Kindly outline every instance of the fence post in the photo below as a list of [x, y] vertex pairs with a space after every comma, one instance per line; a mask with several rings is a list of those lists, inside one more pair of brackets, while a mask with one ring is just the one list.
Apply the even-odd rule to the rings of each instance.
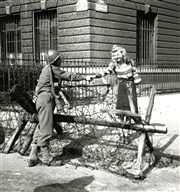
[[164, 78], [163, 73], [163, 61], [161, 64], [161, 94], [163, 90], [163, 78], [164, 80], [163, 76]]

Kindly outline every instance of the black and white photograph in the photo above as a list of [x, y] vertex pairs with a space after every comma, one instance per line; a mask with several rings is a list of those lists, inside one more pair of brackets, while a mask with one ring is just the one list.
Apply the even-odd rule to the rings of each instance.
[[180, 30], [180, 0], [0, 0], [0, 191], [5, 192], [180, 192], [180, 187]]

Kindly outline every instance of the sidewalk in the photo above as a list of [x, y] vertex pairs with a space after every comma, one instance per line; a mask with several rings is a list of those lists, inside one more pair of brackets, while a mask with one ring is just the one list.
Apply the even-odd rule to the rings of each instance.
[[26, 157], [21, 156], [16, 153], [12, 153], [8, 154], [0, 154], [0, 173], [1, 177], [0, 182], [0, 191], [5, 192], [71, 192], [130, 192], [134, 191], [139, 192], [176, 192], [180, 191], [180, 185], [179, 183], [180, 179], [179, 175], [180, 171], [179, 167], [168, 167], [159, 169], [155, 168], [150, 172], [145, 180], [131, 180], [119, 175], [113, 174], [100, 169], [98, 170], [93, 170], [88, 168], [82, 167], [77, 167], [67, 164], [63, 166], [57, 167], [45, 167], [43, 166], [27, 167]]

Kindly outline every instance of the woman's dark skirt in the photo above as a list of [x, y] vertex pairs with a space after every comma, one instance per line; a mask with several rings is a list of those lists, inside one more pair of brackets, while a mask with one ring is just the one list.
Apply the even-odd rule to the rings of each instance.
[[[118, 85], [118, 89], [117, 98], [116, 109], [124, 110], [128, 110], [133, 112], [138, 113], [137, 99], [136, 86], [134, 83], [135, 82], [130, 81], [126, 81], [120, 82], [119, 80]], [[136, 111], [132, 111], [130, 105], [130, 99], [132, 104], [133, 103], [135, 110]]]

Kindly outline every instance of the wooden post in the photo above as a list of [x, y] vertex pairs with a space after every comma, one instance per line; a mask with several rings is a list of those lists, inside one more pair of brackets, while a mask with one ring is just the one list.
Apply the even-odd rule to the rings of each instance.
[[[137, 162], [138, 172], [137, 176], [141, 177], [142, 175], [142, 171], [141, 169], [142, 161], [143, 154], [144, 152], [145, 145], [146, 143], [149, 148], [151, 153], [154, 149], [153, 146], [149, 138], [148, 133], [149, 132], [143, 132], [145, 133], [141, 133], [140, 138], [139, 136], [138, 149]], [[155, 96], [156, 92], [156, 85], [153, 85], [151, 89], [149, 100], [149, 105], [148, 105], [145, 117], [145, 121], [148, 125], [150, 122], [150, 120], [152, 115], [152, 111], [154, 103]]]
[[19, 151], [19, 152], [21, 155], [25, 155], [26, 152], [31, 144], [35, 130], [37, 126], [37, 123], [31, 123], [29, 130], [28, 137], [24, 142], [23, 146], [22, 147]]
[[145, 117], [145, 121], [148, 125], [150, 122], [150, 121], [152, 114], [152, 110], [154, 105], [154, 101], [157, 88], [157, 86], [155, 85], [153, 85], [151, 90], [149, 100], [149, 104], [147, 108]]
[[26, 120], [24, 120], [20, 123], [22, 124], [18, 127], [17, 128], [13, 135], [8, 142], [3, 152], [5, 153], [9, 153], [12, 149], [14, 145], [21, 133], [24, 129], [28, 121]]

